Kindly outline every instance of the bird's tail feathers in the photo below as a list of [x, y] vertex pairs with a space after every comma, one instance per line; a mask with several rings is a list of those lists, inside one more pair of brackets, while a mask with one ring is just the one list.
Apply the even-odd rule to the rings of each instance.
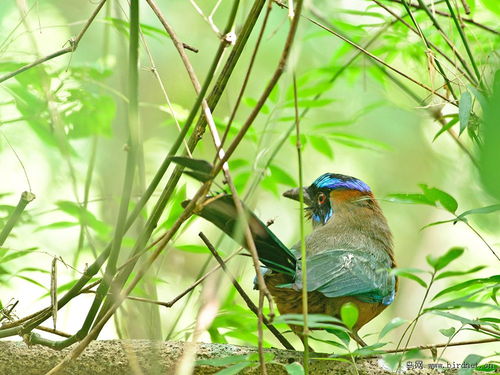
[[[293, 275], [295, 272], [296, 259], [292, 252], [276, 237], [272, 231], [245, 206], [243, 206], [248, 223], [257, 251], [259, 259], [264, 265], [274, 271]], [[202, 209], [195, 213], [211, 222], [247, 249], [250, 247], [244, 237], [242, 228], [239, 223], [237, 211], [232, 196], [226, 194], [206, 199]], [[182, 203], [184, 207], [190, 202], [186, 201]]]

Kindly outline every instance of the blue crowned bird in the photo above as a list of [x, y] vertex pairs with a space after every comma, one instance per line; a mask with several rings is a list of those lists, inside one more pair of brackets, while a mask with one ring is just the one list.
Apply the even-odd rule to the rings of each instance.
[[[368, 185], [356, 178], [340, 174], [326, 173], [319, 177], [310, 186], [287, 190], [283, 196], [299, 201], [299, 189], [303, 189], [306, 215], [312, 222], [313, 230], [305, 239], [307, 272], [308, 308], [309, 314], [325, 314], [339, 318], [342, 304], [350, 302], [355, 304], [359, 312], [358, 320], [352, 329], [351, 336], [362, 345], [366, 345], [357, 333], [360, 328], [382, 312], [394, 299], [397, 288], [397, 279], [389, 270], [395, 266], [392, 236], [386, 220]], [[248, 222], [260, 261], [263, 265], [265, 283], [273, 297], [281, 314], [302, 314], [302, 288], [300, 243], [290, 248], [284, 245], [269, 228], [245, 207]], [[248, 248], [239, 228], [236, 208], [230, 195], [222, 194], [208, 199], [196, 213], [211, 222]], [[302, 327], [291, 326], [292, 330], [301, 337]]]

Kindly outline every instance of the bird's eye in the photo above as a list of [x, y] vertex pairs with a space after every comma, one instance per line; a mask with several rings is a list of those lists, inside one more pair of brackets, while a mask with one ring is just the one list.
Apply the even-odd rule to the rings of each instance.
[[320, 192], [318, 196], [318, 203], [321, 205], [325, 203], [326, 202], [326, 198], [327, 198], [325, 194], [322, 192]]

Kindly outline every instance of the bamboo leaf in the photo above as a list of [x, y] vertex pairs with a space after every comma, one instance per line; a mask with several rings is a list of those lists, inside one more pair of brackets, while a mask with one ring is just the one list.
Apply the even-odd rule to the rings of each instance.
[[287, 372], [288, 375], [302, 375], [304, 374], [304, 370], [303, 366], [299, 363], [297, 362], [293, 362], [293, 363], [286, 365], [285, 368]]
[[457, 276], [461, 276], [477, 272], [487, 267], [485, 266], [477, 266], [468, 270], [462, 271], [449, 271], [438, 274], [435, 278], [435, 280], [443, 279], [444, 278]]
[[443, 255], [437, 258], [430, 255], [427, 256], [426, 259], [429, 265], [430, 265], [437, 271], [441, 270], [454, 260], [461, 256], [464, 252], [464, 248], [458, 247], [454, 247], [449, 250]]
[[472, 108], [472, 98], [471, 94], [467, 91], [466, 91], [464, 92], [463, 92], [460, 98], [459, 105], [459, 113], [460, 129], [459, 134], [460, 134], [466, 129], [469, 122], [471, 112]]
[[380, 332], [379, 335], [379, 340], [389, 333], [389, 332], [406, 323], [408, 321], [405, 319], [403, 319], [399, 317], [394, 317], [390, 322], [386, 324]]

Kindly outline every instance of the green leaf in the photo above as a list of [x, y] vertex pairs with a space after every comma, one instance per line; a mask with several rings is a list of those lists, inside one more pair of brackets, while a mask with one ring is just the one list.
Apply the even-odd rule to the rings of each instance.
[[309, 137], [308, 137], [312, 147], [317, 151], [326, 156], [330, 159], [333, 159], [333, 151], [328, 141], [323, 137], [319, 136], [309, 135]]
[[390, 270], [391, 274], [392, 274], [410, 279], [414, 281], [415, 281], [422, 286], [422, 287], [427, 288], [427, 284], [424, 280], [417, 276], [413, 273], [406, 271], [406, 269], [401, 269], [395, 268]]
[[459, 120], [458, 116], [454, 117], [445, 125], [441, 127], [441, 128], [436, 134], [433, 139], [433, 142], [442, 134], [455, 125]]
[[[249, 97], [245, 97], [247, 98], [243, 98], [243, 103], [249, 107], [252, 108], [256, 107], [258, 102], [257, 100]], [[268, 114], [270, 113], [270, 109], [268, 105], [266, 104], [265, 104], [261, 107], [260, 112], [260, 113], [264, 114]]]
[[187, 175], [193, 178], [198, 181], [203, 182], [203, 183], [207, 181], [211, 178], [211, 174], [203, 172], [197, 171], [183, 171], [183, 174]]
[[17, 274], [12, 276], [15, 277], [22, 279], [26, 281], [42, 288], [47, 291], [48, 289], [47, 287], [35, 280], [26, 276]]
[[467, 91], [463, 92], [460, 98], [459, 105], [459, 111], [460, 129], [459, 134], [461, 134], [467, 127], [469, 120], [472, 108], [472, 98], [471, 94]]
[[239, 374], [242, 370], [246, 368], [254, 365], [254, 363], [250, 362], [241, 362], [243, 363], [238, 363], [219, 371], [214, 374], [219, 375], [230, 375]]
[[271, 172], [271, 177], [278, 183], [287, 186], [293, 187], [298, 186], [298, 184], [292, 176], [282, 168], [275, 165], [270, 165], [269, 168]]
[[454, 285], [443, 290], [436, 294], [432, 299], [433, 301], [439, 297], [449, 293], [461, 290], [467, 288], [471, 286], [482, 287], [486, 284], [495, 283], [500, 283], [500, 275], [496, 275], [488, 278], [481, 278], [473, 279]]
[[398, 327], [406, 323], [408, 321], [405, 319], [403, 319], [399, 317], [394, 317], [390, 322], [386, 324], [380, 332], [379, 335], [379, 340], [389, 333], [389, 332]]
[[170, 229], [170, 228], [180, 216], [184, 209], [182, 203], [186, 198], [186, 186], [185, 184], [180, 188], [175, 190], [175, 192], [173, 195], [173, 200], [170, 205], [170, 209], [168, 213], [167, 218], [160, 226], [160, 228], [165, 229]]
[[448, 252], [441, 256], [437, 258], [435, 258], [430, 255], [427, 256], [426, 259], [429, 265], [430, 265], [437, 271], [441, 270], [454, 260], [461, 256], [464, 252], [464, 248], [458, 247], [452, 247]]
[[195, 159], [187, 157], [175, 156], [170, 158], [173, 162], [177, 164], [190, 169], [194, 171], [206, 173], [211, 173], [213, 167], [212, 164], [205, 160], [201, 159]]
[[[331, 316], [320, 314], [308, 314], [308, 328], [326, 329], [330, 329], [342, 331], [346, 332], [347, 330], [343, 325], [342, 320], [336, 318]], [[294, 325], [303, 326], [303, 314], [283, 314], [276, 318], [275, 321], [277, 323], [285, 323], [290, 325]]]
[[175, 248], [181, 251], [193, 253], [210, 253], [210, 252], [205, 246], [197, 245], [175, 245]]
[[78, 219], [80, 223], [82, 223], [91, 228], [101, 235], [106, 235], [110, 230], [109, 226], [102, 221], [98, 220], [91, 212], [83, 207], [79, 206], [77, 203], [69, 201], [59, 201], [55, 203], [60, 210], [73, 217]]
[[[323, 107], [335, 101], [335, 99], [328, 98], [318, 99], [307, 99], [299, 98], [297, 105], [300, 108], [314, 108]], [[295, 106], [295, 102], [292, 100], [285, 103], [285, 107], [290, 108], [296, 107]]]
[[485, 266], [477, 266], [465, 271], [449, 271], [438, 274], [435, 278], [435, 280], [437, 280], [449, 277], [460, 276], [477, 272], [487, 267]]
[[112, 133], [111, 125], [116, 113], [116, 105], [114, 99], [108, 96], [98, 95], [83, 89], [71, 89], [67, 91], [70, 95], [67, 99], [68, 104], [73, 104], [68, 109], [63, 112], [62, 116], [66, 124], [68, 137], [75, 139], [88, 137], [95, 135], [101, 135], [110, 136]]
[[[31, 253], [36, 250], [38, 249], [36, 248], [32, 248], [24, 250], [15, 250], [4, 248], [0, 248], [0, 260], [2, 264], [6, 263], [13, 260], [27, 255]], [[4, 253], [3, 257], [1, 254]]]
[[248, 355], [245, 354], [241, 355], [236, 355], [219, 358], [214, 358], [202, 360], [199, 360], [195, 361], [196, 365], [200, 365], [217, 366], [215, 367], [221, 366], [225, 366], [234, 364], [244, 362], [247, 360], [247, 356]]
[[349, 302], [347, 303], [346, 303], [341, 306], [340, 315], [342, 320], [347, 327], [351, 329], [353, 328], [357, 321], [359, 316], [359, 312], [357, 306], [353, 303]]
[[438, 201], [449, 213], [454, 213], [458, 207], [457, 201], [449, 194], [439, 189], [435, 188], [430, 188], [425, 184], [420, 184], [421, 189], [423, 190], [424, 194], [428, 200], [434, 202], [435, 205]]
[[[104, 20], [109, 24], [113, 26], [118, 31], [124, 35], [128, 37], [129, 35], [130, 23], [124, 20], [112, 17], [106, 17]], [[168, 34], [162, 29], [158, 28], [142, 23], [141, 22], [140, 27], [141, 31], [144, 35], [157, 38], [162, 37], [170, 38]]]
[[294, 362], [285, 366], [285, 370], [286, 369], [288, 375], [302, 375], [304, 374], [304, 370], [303, 366], [299, 363], [298, 362]]
[[498, 307], [490, 304], [468, 300], [469, 296], [464, 297], [453, 299], [430, 307], [423, 310], [426, 312], [436, 310], [445, 310], [461, 308], [473, 309], [474, 308], [485, 308], [485, 307], [489, 308], [498, 309]]
[[496, 205], [492, 205], [473, 209], [464, 212], [459, 215], [458, 215], [457, 219], [462, 219], [467, 216], [469, 215], [476, 214], [486, 214], [498, 211], [500, 211], [500, 204], [494, 204]]
[[439, 329], [439, 332], [444, 335], [444, 336], [449, 338], [453, 336], [455, 334], [456, 330], [454, 327], [451, 327], [447, 329]]
[[497, 13], [495, 14], [500, 15], [500, 3], [496, 0], [481, 0], [482, 4], [489, 10], [492, 12]]
[[375, 140], [346, 133], [334, 132], [336, 133], [330, 133], [324, 134], [332, 138], [336, 142], [344, 145], [350, 147], [364, 149], [368, 149], [377, 151], [384, 150], [388, 150], [389, 148], [387, 144]]
[[382, 343], [378, 343], [359, 348], [353, 351], [352, 354], [355, 356], [360, 356], [362, 357], [371, 356], [383, 354], [385, 352], [382, 350], [376, 350], [386, 345], [388, 344], [384, 342], [380, 342]]
[[333, 346], [337, 348], [343, 349], [347, 351], [348, 351], [349, 348], [345, 344], [330, 340], [321, 339], [313, 336], [309, 336], [310, 339], [327, 344]]
[[455, 217], [454, 219], [453, 219], [438, 221], [427, 224], [420, 228], [420, 230], [423, 230], [430, 227], [444, 224], [453, 222], [454, 223], [458, 221]]
[[433, 314], [448, 318], [457, 321], [461, 322], [462, 324], [477, 325], [487, 325], [494, 326], [494, 323], [481, 319], [471, 319], [467, 318], [451, 313], [443, 311], [436, 310], [431, 312], [433, 313]]
[[340, 327], [340, 328], [344, 328], [344, 330], [340, 330], [336, 327], [334, 327], [329, 328], [325, 328], [326, 331], [334, 335], [340, 339], [347, 349], [351, 340], [351, 338], [348, 332], [344, 327]]
[[397, 203], [412, 204], [421, 204], [434, 206], [434, 202], [429, 200], [425, 195], [421, 194], [390, 194], [387, 196], [387, 200], [391, 202]]
[[46, 270], [32, 267], [24, 267], [24, 268], [17, 270], [16, 273], [18, 274], [26, 272], [38, 272], [46, 274], [50, 274], [50, 272]]
[[483, 93], [476, 88], [470, 85], [467, 85], [468, 91], [472, 93], [476, 99], [480, 104], [483, 111], [487, 108], [487, 100]]
[[[252, 353], [247, 356], [247, 361], [260, 362], [259, 353]], [[264, 361], [266, 362], [270, 362], [275, 359], [275, 355], [274, 353], [266, 352], [267, 353], [263, 353]]]
[[474, 354], [470, 354], [464, 359], [463, 363], [466, 363], [470, 366], [467, 368], [460, 368], [457, 374], [458, 375], [472, 375], [474, 370], [474, 369], [477, 365], [484, 357], [479, 355]]
[[78, 222], [62, 221], [58, 221], [60, 222], [56, 222], [46, 225], [42, 225], [36, 228], [35, 231], [58, 229], [63, 229], [78, 226], [79, 224]]

